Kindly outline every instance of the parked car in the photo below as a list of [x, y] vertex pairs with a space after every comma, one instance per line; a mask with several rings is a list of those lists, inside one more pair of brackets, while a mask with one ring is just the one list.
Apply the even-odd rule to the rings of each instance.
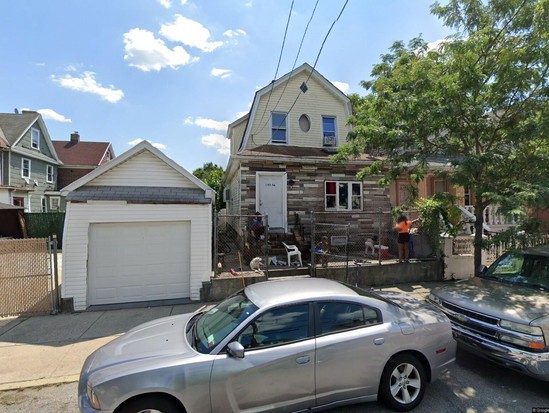
[[549, 337], [549, 245], [506, 253], [487, 269], [483, 268], [480, 275], [469, 280], [433, 289], [428, 300], [439, 307], [451, 319], [454, 336], [463, 347], [502, 365], [542, 380], [549, 381], [549, 349], [546, 342]]
[[314, 278], [272, 281], [250, 285], [209, 310], [159, 319], [136, 327], [90, 355], [83, 366], [79, 384], [79, 404], [82, 412], [99, 412], [133, 413], [148, 411], [163, 412], [214, 413], [281, 411], [285, 412], [332, 408], [340, 405], [372, 401], [380, 397], [393, 409], [403, 411], [412, 409], [422, 401], [427, 383], [436, 379], [455, 359], [456, 344], [452, 337], [450, 322], [444, 314], [423, 300], [417, 300], [407, 295], [370, 292], [328, 280]]

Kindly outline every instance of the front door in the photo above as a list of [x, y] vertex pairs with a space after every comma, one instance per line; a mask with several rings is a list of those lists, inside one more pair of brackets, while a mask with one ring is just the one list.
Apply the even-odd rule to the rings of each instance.
[[285, 182], [286, 183], [286, 172], [257, 172], [256, 179], [257, 184], [256, 199], [256, 209], [263, 215], [268, 215], [268, 224], [271, 229], [276, 228], [281, 228], [286, 230], [286, 220], [287, 210], [286, 203], [287, 203]]

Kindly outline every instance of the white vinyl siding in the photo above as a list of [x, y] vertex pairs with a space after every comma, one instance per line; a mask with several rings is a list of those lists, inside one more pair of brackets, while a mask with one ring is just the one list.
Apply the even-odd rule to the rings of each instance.
[[187, 178], [158, 158], [149, 152], [146, 151], [131, 158], [110, 170], [99, 176], [87, 184], [91, 186], [146, 186], [171, 187], [196, 188], [196, 185]]
[[[307, 83], [308, 89], [307, 93], [302, 93], [299, 88], [302, 82], [307, 81], [308, 73], [302, 72], [290, 79], [287, 88], [283, 83], [273, 89], [270, 98], [268, 92], [261, 96], [253, 119], [250, 119], [249, 131], [253, 136], [253, 140], [249, 138], [245, 149], [250, 149], [262, 145], [268, 144], [271, 140], [271, 128], [270, 115], [271, 111], [286, 110], [292, 106], [299, 93], [299, 98], [289, 114], [287, 124], [287, 135], [290, 139], [292, 146], [323, 148], [323, 143], [321, 137], [323, 132], [322, 127], [322, 115], [329, 115], [336, 118], [337, 144], [342, 146], [346, 141], [346, 137], [349, 127], [345, 124], [349, 114], [342, 98], [337, 96], [312, 76]], [[299, 118], [304, 114], [309, 118], [311, 123], [309, 131], [304, 133], [299, 124]], [[269, 107], [265, 108], [268, 100]]]
[[87, 277], [87, 268], [89, 241], [89, 228], [92, 223], [118, 223], [131, 222], [135, 223], [170, 222], [177, 222], [186, 221], [190, 222], [190, 291], [190, 299], [199, 300], [199, 294], [202, 282], [210, 280], [211, 270], [211, 232], [212, 220], [211, 205], [164, 205], [142, 204], [128, 204], [121, 202], [74, 203], [67, 202], [63, 244], [63, 298], [73, 297], [74, 303], [74, 309], [78, 311], [83, 310], [88, 306]]

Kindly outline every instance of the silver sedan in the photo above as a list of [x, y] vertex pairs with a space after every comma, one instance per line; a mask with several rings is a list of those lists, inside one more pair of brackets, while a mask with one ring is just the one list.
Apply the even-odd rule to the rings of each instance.
[[90, 355], [83, 366], [79, 384], [79, 402], [82, 413], [105, 412], [127, 413], [150, 412], [222, 413], [241, 412], [288, 412], [318, 410], [382, 399], [392, 410], [403, 411], [413, 409], [422, 401], [427, 383], [436, 379], [455, 359], [456, 346], [447, 317], [427, 303], [402, 294], [367, 291], [325, 279], [277, 280], [253, 284], [210, 309], [160, 319], [138, 326]]

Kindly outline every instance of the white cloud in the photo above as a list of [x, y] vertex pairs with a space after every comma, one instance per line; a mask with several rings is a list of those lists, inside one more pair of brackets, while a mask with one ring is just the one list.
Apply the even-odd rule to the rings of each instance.
[[64, 123], [70, 123], [73, 121], [69, 118], [64, 117], [66, 116], [60, 114], [56, 112], [52, 109], [41, 109], [37, 110], [42, 116], [45, 119], [47, 119]]
[[162, 6], [167, 9], [171, 8], [172, 5], [170, 0], [158, 0], [158, 1], [161, 5]]
[[197, 117], [194, 121], [192, 117], [188, 117], [184, 120], [184, 124], [189, 125], [195, 125], [203, 128], [210, 129], [225, 131], [227, 128], [230, 122], [226, 121], [217, 121], [212, 119]]
[[220, 77], [221, 79], [225, 79], [231, 76], [233, 72], [232, 70], [228, 69], [213, 68], [210, 73], [212, 76], [216, 77]]
[[246, 7], [251, 7], [253, 6], [253, 2], [251, 1], [248, 2], [244, 4]]
[[201, 141], [204, 145], [218, 149], [217, 150], [219, 154], [228, 155], [230, 151], [230, 143], [228, 139], [226, 139], [224, 135], [218, 134], [209, 134], [211, 135], [202, 136]]
[[188, 1], [186, 0], [181, 0], [181, 5], [186, 5]]
[[69, 72], [76, 72], [77, 70], [76, 66], [74, 65], [69, 65], [64, 68], [64, 71]]
[[[151, 143], [152, 145], [153, 146], [157, 148], [157, 149], [164, 150], [168, 147], [167, 146], [161, 143], [157, 143], [153, 142], [152, 141], [147, 139], [147, 142]], [[128, 142], [128, 145], [133, 146], [137, 145], [138, 144], [144, 140], [145, 139], [138, 138]]]
[[42, 67], [46, 65], [46, 64], [42, 62], [35, 63], [36, 66], [38, 66]]
[[173, 69], [198, 61], [199, 57], [192, 57], [186, 52], [182, 46], [177, 46], [172, 49], [168, 48], [162, 40], [155, 38], [153, 32], [137, 28], [135, 28], [124, 34], [125, 52], [124, 60], [128, 62], [130, 66], [136, 67], [143, 71], [159, 71], [167, 66]]
[[242, 29], [238, 29], [234, 30], [230, 29], [223, 33], [224, 36], [232, 38], [232, 37], [245, 36], [247, 33]]
[[237, 119], [239, 119], [243, 116], [249, 113], [249, 111], [240, 111], [242, 112], [237, 112], [236, 115]]
[[220, 41], [210, 41], [211, 34], [208, 29], [198, 22], [184, 17], [180, 15], [175, 15], [175, 20], [173, 23], [161, 25], [160, 34], [168, 39], [167, 40], [180, 42], [188, 46], [197, 48], [205, 52], [211, 52], [224, 44]]
[[336, 81], [332, 81], [331, 83], [344, 93], [345, 93], [349, 90], [350, 86], [348, 83]]
[[103, 100], [105, 100], [111, 103], [116, 103], [124, 97], [123, 91], [119, 89], [115, 89], [113, 85], [105, 87], [96, 81], [94, 72], [86, 71], [79, 77], [73, 76], [68, 74], [64, 76], [60, 77], [51, 74], [52, 81], [59, 84], [62, 87], [69, 89], [86, 93], [90, 93], [98, 96]]

